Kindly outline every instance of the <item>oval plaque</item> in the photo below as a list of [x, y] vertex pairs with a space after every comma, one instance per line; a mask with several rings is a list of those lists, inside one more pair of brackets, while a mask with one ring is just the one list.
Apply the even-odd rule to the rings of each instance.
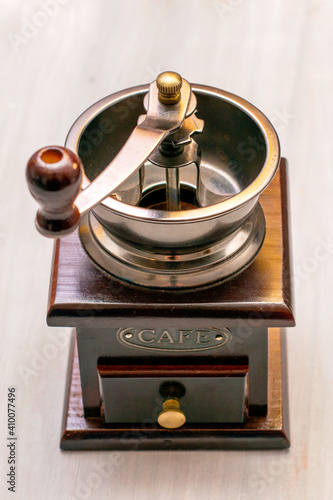
[[183, 329], [165, 328], [154, 328], [142, 329], [130, 327], [117, 329], [117, 337], [119, 342], [128, 347], [161, 351], [181, 351], [214, 349], [222, 346], [232, 339], [231, 332], [228, 327], [218, 328]]

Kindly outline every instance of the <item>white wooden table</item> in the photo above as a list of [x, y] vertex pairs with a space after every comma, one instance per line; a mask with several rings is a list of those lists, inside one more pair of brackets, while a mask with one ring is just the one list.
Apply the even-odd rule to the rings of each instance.
[[[0, 404], [0, 497], [41, 500], [94, 499], [138, 500], [178, 498], [184, 500], [287, 500], [331, 500], [333, 496], [333, 394], [332, 390], [333, 320], [332, 294], [333, 262], [333, 170], [332, 166], [333, 66], [332, 2], [316, 0], [299, 1], [266, 0], [94, 0], [0, 0], [1, 15], [0, 54], [1, 65], [0, 96], [1, 106], [0, 195], [1, 203], [0, 236], [1, 397]], [[283, 154], [289, 159], [294, 259], [296, 273], [297, 327], [288, 333], [289, 388], [292, 447], [289, 451], [239, 452], [60, 452], [59, 441], [68, 353], [68, 329], [49, 329], [44, 322], [53, 242], [39, 236], [34, 227], [35, 203], [27, 192], [24, 172], [27, 159], [37, 148], [50, 144], [62, 144], [72, 121], [93, 102], [117, 90], [153, 80], [165, 68], [177, 71], [190, 81], [222, 88], [248, 99], [270, 118], [279, 133]], [[7, 386], [17, 387], [18, 472], [17, 493], [7, 492], [5, 476], [8, 470], [6, 440]]]

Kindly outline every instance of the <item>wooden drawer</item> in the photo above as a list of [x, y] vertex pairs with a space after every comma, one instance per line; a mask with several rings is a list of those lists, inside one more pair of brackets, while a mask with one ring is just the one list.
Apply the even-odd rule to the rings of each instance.
[[147, 424], [157, 422], [157, 418], [163, 406], [163, 398], [160, 392], [162, 384], [169, 382], [182, 385], [186, 392], [180, 399], [180, 406], [186, 417], [186, 424], [211, 423], [243, 423], [246, 419], [248, 411], [248, 365], [193, 365], [189, 366], [169, 365], [98, 365], [98, 371], [103, 413], [106, 423], [137, 423]]

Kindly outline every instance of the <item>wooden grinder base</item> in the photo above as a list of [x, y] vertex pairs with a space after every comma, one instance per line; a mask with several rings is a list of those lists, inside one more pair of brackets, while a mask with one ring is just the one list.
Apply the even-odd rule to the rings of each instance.
[[[243, 272], [227, 281], [199, 291], [169, 292], [167, 296], [162, 292], [141, 288], [139, 294], [137, 287], [125, 286], [94, 264], [84, 251], [76, 233], [56, 243], [47, 323], [52, 326], [70, 326], [78, 328], [110, 329], [125, 328], [129, 326], [136, 328], [155, 328], [159, 325], [175, 328], [185, 324], [192, 328], [220, 327], [226, 325], [232, 329], [252, 318], [257, 319], [265, 332], [268, 326], [268, 408], [266, 416], [250, 415], [245, 424], [187, 424], [175, 430], [162, 429], [158, 424], [105, 424], [97, 410], [92, 418], [84, 418], [80, 376], [76, 348], [74, 340], [69, 367], [69, 374], [61, 443], [61, 448], [65, 450], [125, 450], [264, 449], [287, 448], [289, 444], [287, 415], [286, 376], [284, 372], [285, 353], [284, 348], [284, 334], [279, 328], [294, 326], [289, 249], [288, 208], [286, 161], [282, 159], [279, 171], [271, 184], [259, 198], [266, 217], [266, 237], [262, 248], [254, 262]], [[99, 397], [93, 397], [87, 388], [87, 379], [84, 384], [85, 390], [85, 406], [98, 409]], [[98, 395], [98, 386], [93, 389]], [[98, 334], [93, 338], [98, 342]], [[84, 364], [83, 370], [89, 370]]]
[[61, 442], [61, 449], [67, 450], [158, 450], [231, 449], [235, 450], [256, 449], [276, 449], [289, 447], [288, 407], [286, 384], [286, 362], [284, 333], [278, 328], [269, 328], [268, 366], [268, 410], [266, 416], [258, 417], [250, 416], [245, 424], [239, 425], [187, 425], [175, 430], [162, 429], [157, 423], [155, 427], [139, 425], [113, 425], [105, 424], [101, 418], [84, 418], [83, 412], [81, 386], [75, 338], [73, 339], [71, 351], [72, 362], [69, 368], [69, 376]]

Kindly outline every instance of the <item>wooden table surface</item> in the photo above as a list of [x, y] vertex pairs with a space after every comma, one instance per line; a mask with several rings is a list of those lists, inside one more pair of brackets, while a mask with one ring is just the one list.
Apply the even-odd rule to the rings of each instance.
[[[144, 500], [148, 499], [217, 500], [331, 500], [333, 496], [333, 395], [332, 390], [333, 318], [332, 295], [333, 259], [333, 170], [332, 166], [333, 4], [328, 0], [267, 1], [263, 0], [94, 0], [0, 0], [1, 14], [0, 56], [1, 60], [0, 99], [1, 104], [0, 195], [1, 203], [0, 236], [1, 397], [0, 404], [0, 498], [46, 500], [89, 499]], [[283, 155], [288, 158], [291, 201], [297, 318], [297, 327], [288, 332], [289, 391], [292, 446], [288, 451], [240, 452], [60, 452], [59, 442], [68, 355], [69, 329], [46, 327], [45, 316], [53, 241], [40, 237], [33, 226], [36, 204], [27, 191], [24, 172], [27, 159], [37, 148], [50, 144], [62, 144], [69, 128], [78, 115], [98, 99], [123, 88], [151, 81], [164, 69], [175, 69], [190, 81], [210, 85], [233, 92], [252, 102], [270, 118], [279, 133]], [[16, 496], [7, 491], [5, 475], [8, 471], [6, 442], [7, 408], [7, 388], [12, 386], [17, 390], [18, 475]]]

